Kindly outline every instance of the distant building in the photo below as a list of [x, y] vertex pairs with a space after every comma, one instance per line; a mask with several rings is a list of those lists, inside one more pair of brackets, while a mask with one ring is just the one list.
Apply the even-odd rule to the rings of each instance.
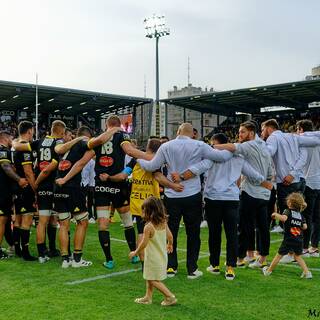
[[[217, 115], [211, 114], [203, 114], [203, 122], [201, 125], [201, 113], [193, 110], [187, 109], [170, 104], [167, 104], [167, 122], [165, 115], [165, 106], [161, 104], [160, 115], [160, 129], [161, 135], [167, 135], [171, 139], [175, 137], [178, 128], [180, 124], [184, 122], [188, 122], [192, 124], [198, 131], [200, 136], [202, 135], [204, 136], [211, 132], [213, 128], [218, 125], [218, 119]], [[203, 90], [201, 87], [195, 87], [190, 84], [189, 85], [180, 89], [176, 86], [173, 87], [173, 90], [168, 91], [168, 98], [174, 98], [186, 96], [198, 95], [207, 94], [211, 92], [215, 92], [213, 88]], [[227, 118], [219, 115], [219, 124]]]
[[308, 75], [304, 78], [307, 80], [319, 80], [320, 78], [320, 64], [319, 66], [312, 68], [312, 70], [311, 75]]

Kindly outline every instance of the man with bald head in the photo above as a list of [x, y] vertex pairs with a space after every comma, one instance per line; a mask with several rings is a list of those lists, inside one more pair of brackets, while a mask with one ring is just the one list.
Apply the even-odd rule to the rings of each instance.
[[[192, 178], [184, 181], [184, 177], [180, 177], [185, 189], [181, 192], [177, 192], [171, 189], [165, 189], [165, 196], [164, 201], [169, 217], [168, 225], [174, 237], [173, 248], [173, 252], [168, 255], [168, 268], [167, 273], [169, 277], [174, 277], [177, 272], [178, 262], [176, 249], [177, 247], [177, 237], [181, 218], [183, 217], [187, 236], [187, 263], [188, 279], [195, 279], [202, 276], [202, 272], [198, 270], [197, 262], [200, 248], [200, 226], [202, 214], [202, 202], [200, 178], [196, 176]], [[184, 172], [192, 165], [204, 159], [208, 159], [219, 162], [225, 161], [231, 159], [232, 155], [229, 151], [221, 151], [215, 150], [203, 142], [193, 139], [193, 126], [188, 123], [183, 123], [178, 130], [176, 138], [160, 146], [154, 158], [150, 161], [142, 160], [138, 160], [141, 167], [147, 171], [155, 171], [166, 163], [168, 170], [168, 179], [172, 180], [171, 173]]]

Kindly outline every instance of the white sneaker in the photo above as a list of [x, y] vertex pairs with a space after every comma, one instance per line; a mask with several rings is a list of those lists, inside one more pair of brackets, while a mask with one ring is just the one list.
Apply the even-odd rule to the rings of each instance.
[[9, 246], [7, 250], [7, 253], [9, 257], [14, 257], [15, 255], [15, 250], [14, 246]]
[[90, 224], [95, 224], [95, 219], [94, 218], [90, 218], [89, 221]]
[[207, 228], [208, 226], [207, 221], [205, 220], [203, 220], [200, 225], [200, 228]]
[[192, 274], [190, 274], [186, 277], [191, 280], [196, 279], [202, 276], [203, 274], [203, 272], [198, 270], [199, 269], [195, 270]]
[[306, 273], [303, 272], [300, 277], [301, 277], [301, 278], [312, 279], [312, 277], [313, 277], [311, 272], [309, 271]]
[[61, 267], [64, 269], [71, 267], [72, 263], [72, 261], [68, 260], [63, 260]]
[[243, 260], [247, 263], [251, 263], [255, 261], [256, 259], [257, 258], [253, 257], [246, 256]]
[[47, 262], [51, 259], [47, 256], [45, 256], [43, 257], [39, 256], [38, 259], [39, 263], [40, 263], [42, 264]]
[[211, 273], [215, 275], [220, 275], [220, 270], [219, 266], [212, 267], [214, 266], [210, 265], [206, 270]]
[[73, 268], [88, 267], [92, 265], [92, 263], [93, 262], [84, 260], [81, 258], [82, 259], [78, 262], [77, 263], [74, 259], [72, 262], [72, 266]]
[[309, 253], [310, 257], [317, 257], [317, 259], [320, 255], [319, 254], [319, 250], [318, 249], [313, 251], [309, 249]]
[[293, 262], [294, 260], [293, 256], [289, 255], [284, 255], [286, 256], [283, 256], [279, 262], [279, 263], [286, 264]]
[[260, 268], [265, 267], [267, 263], [266, 262], [265, 260], [262, 264], [259, 260], [260, 259], [256, 259], [256, 260], [248, 265], [248, 267], [253, 269], [256, 268]]
[[263, 271], [264, 276], [270, 276], [272, 273], [272, 271], [268, 271], [268, 267], [266, 266], [262, 268], [262, 273]]
[[283, 232], [283, 229], [278, 225], [274, 227], [270, 232], [271, 233], [279, 233]]
[[302, 257], [305, 258], [309, 258], [310, 256], [310, 254], [308, 250], [306, 252], [305, 250], [302, 254]]

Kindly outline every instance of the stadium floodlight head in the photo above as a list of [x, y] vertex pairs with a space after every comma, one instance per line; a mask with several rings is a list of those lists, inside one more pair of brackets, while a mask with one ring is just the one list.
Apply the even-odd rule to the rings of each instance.
[[151, 38], [159, 38], [170, 34], [170, 30], [166, 25], [165, 20], [165, 16], [163, 15], [159, 15], [153, 14], [153, 16], [144, 19], [145, 30], [146, 32], [146, 37]]

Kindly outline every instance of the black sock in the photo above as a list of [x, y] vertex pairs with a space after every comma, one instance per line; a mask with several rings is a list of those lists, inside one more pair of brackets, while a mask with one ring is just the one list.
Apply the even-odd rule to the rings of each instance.
[[47, 228], [47, 232], [49, 241], [49, 247], [50, 251], [55, 251], [56, 249], [56, 232], [57, 228], [56, 227], [49, 224]]
[[69, 255], [62, 255], [62, 260], [68, 261], [69, 263]]
[[38, 251], [39, 257], [44, 257], [46, 252], [46, 247], [45, 243], [39, 243], [41, 244], [37, 244]]
[[6, 223], [5, 227], [5, 231], [4, 235], [7, 242], [9, 246], [13, 246], [14, 245], [13, 234], [11, 227], [11, 219], [10, 216]]
[[136, 250], [136, 241], [135, 230], [133, 226], [131, 227], [125, 228], [125, 237], [127, 241], [130, 251], [132, 251]]
[[30, 234], [30, 230], [20, 229], [21, 236], [22, 254], [23, 258], [27, 258], [31, 257], [29, 250], [29, 244]]
[[20, 241], [21, 239], [21, 235], [20, 228], [16, 227], [14, 227], [13, 230], [13, 237], [15, 249], [15, 252], [17, 256], [21, 257], [22, 254], [21, 249]]
[[71, 258], [71, 246], [70, 235], [70, 231], [68, 231], [68, 253]]
[[80, 262], [82, 254], [82, 251], [80, 250], [75, 250], [73, 254], [73, 257], [76, 262]]
[[110, 235], [109, 231], [101, 231], [101, 230], [98, 232], [100, 244], [103, 251], [105, 255], [106, 259], [107, 262], [113, 260], [111, 255], [110, 240]]

